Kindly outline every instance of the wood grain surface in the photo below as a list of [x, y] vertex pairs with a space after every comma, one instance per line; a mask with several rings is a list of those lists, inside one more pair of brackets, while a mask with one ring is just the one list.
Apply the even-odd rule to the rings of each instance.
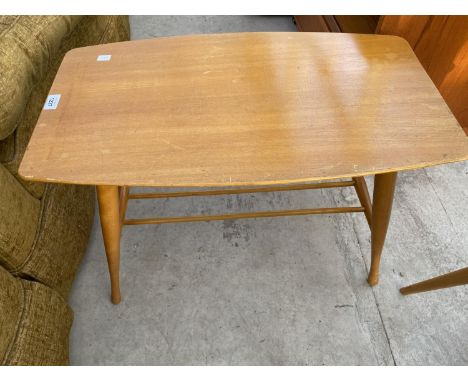
[[[277, 32], [187, 36], [125, 42], [74, 49], [65, 56], [50, 92], [62, 95], [57, 109], [42, 111], [19, 171], [28, 180], [80, 184], [177, 187], [181, 186], [239, 186], [295, 183], [358, 176], [411, 169], [468, 159], [468, 140], [434, 85], [405, 41], [399, 37], [372, 35]], [[111, 55], [111, 61], [97, 61], [97, 55]]]

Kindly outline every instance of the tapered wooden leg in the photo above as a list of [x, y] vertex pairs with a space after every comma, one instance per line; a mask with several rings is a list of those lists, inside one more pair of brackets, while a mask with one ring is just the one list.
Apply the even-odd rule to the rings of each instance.
[[365, 209], [364, 213], [370, 229], [372, 225], [372, 205], [369, 194], [367, 186], [364, 177], [356, 177], [352, 179], [355, 183], [354, 186], [360, 202], [362, 207], [366, 208]]
[[391, 173], [379, 174], [375, 175], [374, 182], [374, 188], [372, 210], [371, 243], [371, 265], [368, 278], [368, 283], [372, 286], [376, 285], [379, 280], [379, 268], [381, 255], [385, 239], [390, 218], [396, 181], [397, 175], [396, 171]]
[[456, 271], [417, 283], [411, 285], [400, 289], [400, 292], [404, 295], [429, 291], [439, 289], [446, 288], [468, 284], [468, 267]]
[[117, 186], [97, 186], [97, 193], [98, 197], [100, 218], [104, 243], [110, 276], [111, 286], [111, 299], [114, 304], [119, 304], [121, 300], [119, 281], [120, 251], [120, 235], [121, 227], [120, 223], [119, 194], [119, 190]]

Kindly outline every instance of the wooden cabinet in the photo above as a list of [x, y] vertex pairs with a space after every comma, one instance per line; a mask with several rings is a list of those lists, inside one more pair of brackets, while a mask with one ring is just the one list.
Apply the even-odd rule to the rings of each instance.
[[397, 35], [405, 38], [410, 44], [422, 64], [442, 95], [468, 136], [468, 16], [383, 16], [379, 24], [378, 33]]
[[429, 75], [437, 87], [468, 136], [468, 16], [317, 16], [294, 16], [299, 31], [361, 33], [376, 33], [401, 36], [407, 40]]
[[306, 32], [333, 32], [356, 33], [374, 33], [376, 30], [380, 16], [336, 16], [326, 15], [322, 16], [318, 15], [304, 15], [302, 16], [294, 16], [294, 20], [299, 31]]

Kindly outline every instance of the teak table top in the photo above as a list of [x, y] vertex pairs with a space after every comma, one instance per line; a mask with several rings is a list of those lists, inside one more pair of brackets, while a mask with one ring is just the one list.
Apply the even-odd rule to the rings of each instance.
[[[175, 37], [117, 43], [74, 49], [65, 56], [49, 94], [61, 94], [57, 108], [42, 111], [19, 171], [25, 179], [51, 182], [106, 185], [174, 186], [225, 186], [282, 184], [357, 176], [416, 168], [468, 159], [468, 140], [442, 98], [407, 43], [398, 37], [372, 35], [311, 33], [242, 33]], [[97, 59], [99, 55], [111, 55], [110, 60]]]

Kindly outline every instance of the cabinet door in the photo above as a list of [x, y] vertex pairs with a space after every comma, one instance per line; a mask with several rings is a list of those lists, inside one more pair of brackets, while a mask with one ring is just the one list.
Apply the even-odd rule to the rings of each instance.
[[333, 16], [329, 15], [304, 15], [300, 16], [293, 16], [299, 31], [304, 32], [334, 32], [357, 33], [374, 33], [376, 29], [379, 18], [379, 16], [359, 15], [348, 16], [342, 15], [337, 15]]
[[363, 15], [336, 15], [334, 17], [341, 31], [345, 33], [356, 33], [371, 34], [375, 33], [379, 19], [379, 16]]
[[302, 32], [341, 32], [333, 16], [307, 15], [293, 16], [298, 30]]

